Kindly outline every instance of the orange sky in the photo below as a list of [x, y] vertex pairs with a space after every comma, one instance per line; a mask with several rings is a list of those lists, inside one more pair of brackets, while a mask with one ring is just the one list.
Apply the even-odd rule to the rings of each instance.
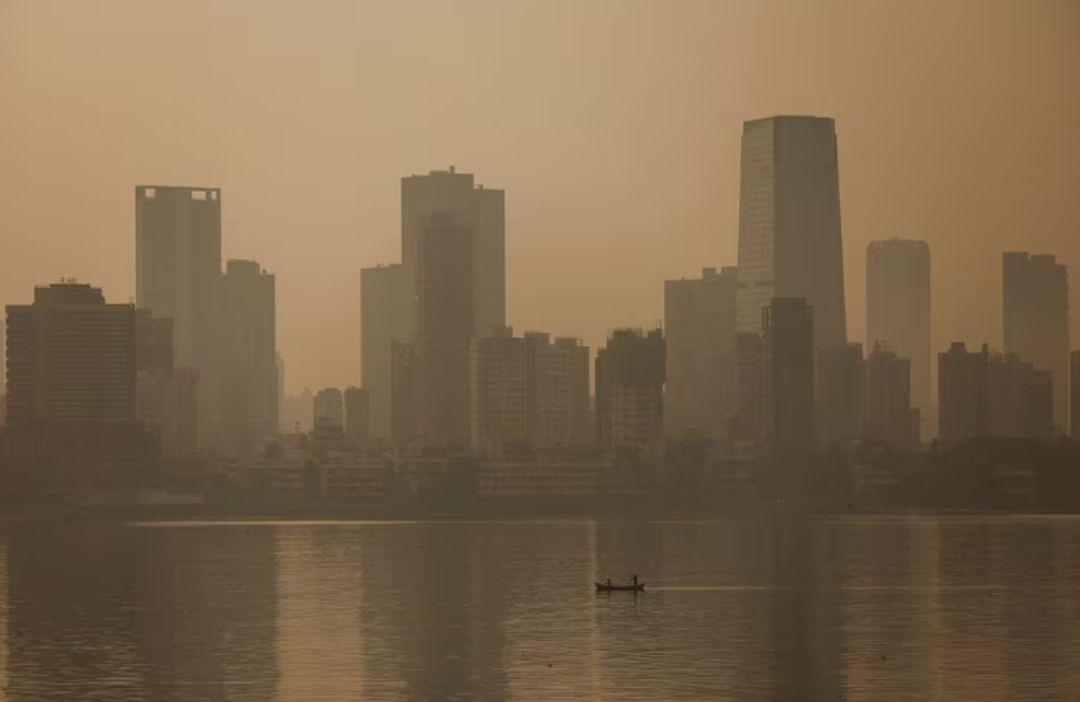
[[[1053, 253], [1071, 266], [1080, 260], [1080, 3], [1070, 0], [868, 2], [681, 0], [346, 1], [200, 0], [166, 3], [149, 0], [1, 0], [0, 16], [0, 303], [27, 302], [35, 285], [69, 275], [102, 286], [111, 302], [134, 297], [133, 186], [137, 183], [217, 185], [223, 188], [224, 256], [256, 259], [278, 278], [278, 342], [286, 360], [288, 389], [359, 383], [359, 269], [399, 258], [399, 177], [453, 164], [490, 186], [507, 188], [508, 310], [514, 327], [584, 337], [593, 348], [614, 326], [651, 324], [661, 317], [663, 279], [697, 274], [702, 266], [735, 264], [741, 121], [777, 113], [818, 114], [837, 118], [849, 334], [860, 341], [864, 330], [864, 250], [868, 240], [889, 236], [922, 237], [932, 246], [935, 349], [953, 339], [1000, 344], [1000, 252], [1009, 248]], [[1080, 340], [1080, 315], [1073, 315], [1072, 338]]]

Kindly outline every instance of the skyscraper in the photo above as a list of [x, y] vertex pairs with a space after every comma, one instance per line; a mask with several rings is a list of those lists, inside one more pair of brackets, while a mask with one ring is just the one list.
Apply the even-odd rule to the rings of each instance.
[[766, 359], [764, 338], [760, 332], [738, 332], [735, 338], [737, 402], [738, 408], [733, 434], [740, 441], [763, 442], [771, 432], [771, 392], [770, 388], [771, 372], [766, 366]]
[[221, 202], [219, 189], [163, 186], [136, 186], [136, 303], [138, 307], [152, 310], [155, 316], [173, 318], [176, 365], [200, 368], [199, 363], [212, 354], [213, 321], [221, 272]]
[[280, 351], [275, 351], [276, 378], [278, 427], [280, 432], [283, 425], [285, 411], [284, 407], [285, 403], [285, 366], [283, 357]]
[[473, 432], [473, 449], [492, 455], [499, 453], [506, 443], [539, 448], [581, 448], [591, 444], [592, 434], [588, 426], [589, 404], [589, 352], [579, 339], [557, 338], [553, 344], [548, 333], [526, 332], [523, 337], [514, 337], [511, 328], [507, 327], [493, 335], [472, 340], [472, 371], [471, 375]]
[[199, 442], [203, 442], [217, 418], [219, 375], [216, 368], [215, 317], [219, 302], [221, 270], [221, 191], [216, 188], [206, 188], [138, 185], [135, 190], [136, 256], [136, 303], [139, 308], [151, 310], [156, 318], [173, 319], [174, 359], [176, 366], [192, 368], [200, 377], [198, 399]]
[[6, 359], [6, 328], [5, 326], [6, 320], [0, 320], [0, 395], [4, 395], [6, 391], [7, 374]]
[[833, 119], [801, 116], [777, 116], [745, 122], [742, 140], [736, 323], [740, 332], [756, 332], [760, 327], [762, 310], [774, 298], [803, 298], [814, 311], [814, 341], [816, 349], [841, 347], [847, 343], [838, 178], [837, 143]]
[[1037, 370], [1032, 363], [1023, 360], [1015, 353], [990, 355], [987, 370], [987, 434], [996, 437], [1049, 439], [1053, 434], [1053, 398], [1052, 377], [1049, 371]]
[[[432, 171], [425, 175], [415, 175], [402, 178], [401, 191], [402, 223], [402, 263], [417, 273], [423, 269], [424, 253], [423, 236], [431, 228], [454, 229], [467, 232], [471, 247], [470, 256], [473, 284], [471, 336], [482, 337], [505, 325], [505, 191], [475, 186], [473, 174], [458, 173], [452, 165], [447, 171]], [[414, 297], [419, 296], [422, 285], [419, 277], [414, 277], [413, 286]]]
[[664, 281], [664, 315], [666, 342], [666, 385], [664, 399], [665, 434], [670, 437], [698, 436], [717, 439], [726, 437], [726, 420], [738, 410], [735, 395], [735, 303], [737, 284], [737, 268], [725, 267], [718, 274], [715, 268], [704, 268], [701, 278]]
[[487, 337], [473, 339], [471, 343], [471, 430], [473, 449], [488, 456], [497, 455], [503, 442], [526, 442], [529, 438], [528, 407], [529, 409], [526, 339], [513, 336], [512, 328], [507, 327]]
[[318, 391], [314, 399], [314, 424], [313, 431], [315, 435], [321, 438], [342, 438], [345, 424], [345, 411], [342, 392], [337, 388], [325, 388]]
[[4, 320], [0, 320], [0, 426], [6, 425], [6, 392], [7, 374], [6, 351], [6, 343], [5, 324]]
[[665, 361], [664, 339], [660, 328], [647, 333], [632, 329], [616, 329], [609, 338], [606, 347], [598, 351], [595, 363], [597, 442], [601, 449], [633, 447], [646, 449], [663, 439], [663, 401]]
[[867, 417], [865, 427], [865, 437], [901, 447], [916, 448], [919, 442], [918, 421], [918, 410], [911, 408], [910, 395], [911, 362], [907, 359], [899, 358], [896, 353], [879, 346], [874, 348], [867, 361]]
[[989, 390], [988, 385], [989, 351], [985, 343], [980, 352], [968, 352], [963, 342], [953, 342], [947, 352], [938, 354], [938, 439], [944, 443], [952, 443], [972, 438], [989, 436]]
[[862, 438], [866, 405], [867, 369], [861, 344], [851, 343], [841, 347], [822, 349], [817, 354], [816, 372], [817, 398], [817, 414], [816, 427], [819, 445], [826, 447], [834, 443]]
[[1054, 255], [1029, 255], [1025, 252], [1005, 252], [1003, 256], [1003, 314], [1004, 348], [1006, 352], [1017, 353], [1025, 361], [1033, 363], [1035, 368], [1051, 371], [1054, 396], [1054, 424], [1063, 433], [1068, 425], [1069, 361], [1068, 310], [1068, 282], [1066, 265], [1057, 263]]
[[424, 441], [434, 445], [449, 444], [464, 450], [470, 443], [470, 342], [474, 335], [472, 325], [474, 317], [473, 235], [470, 231], [455, 224], [449, 216], [440, 224], [430, 221], [420, 237], [420, 260], [417, 271], [418, 318], [414, 345], [418, 363], [419, 419], [420, 433]]
[[905, 239], [889, 239], [869, 243], [866, 253], [866, 311], [867, 348], [872, 349], [879, 345], [910, 361], [911, 403], [925, 412], [931, 404], [931, 300], [930, 249], [924, 241]]
[[774, 450], [781, 453], [811, 451], [814, 443], [814, 311], [803, 298], [775, 298], [762, 311], [762, 324], [768, 361], [767, 366], [771, 373], [771, 396], [772, 438]]
[[[106, 304], [100, 289], [70, 282], [35, 288], [33, 304], [7, 306], [7, 348], [9, 368], [7, 407], [9, 424], [3, 437], [5, 483], [15, 491], [54, 499], [86, 491], [140, 488], [156, 470], [161, 454], [161, 433], [156, 426], [147, 432], [137, 421], [138, 342], [150, 340], [137, 334], [136, 310], [133, 304]], [[145, 349], [148, 357], [156, 355], [150, 343]]]
[[13, 425], [39, 421], [83, 422], [134, 422], [136, 415], [136, 357], [135, 308], [129, 304], [106, 304], [100, 289], [84, 284], [63, 282], [35, 288], [33, 305], [7, 305], [7, 345], [8, 369], [7, 420]]
[[349, 444], [356, 446], [362, 445], [370, 436], [370, 395], [366, 389], [350, 386], [344, 391], [343, 396], [345, 415], [345, 436]]
[[[371, 394], [373, 436], [408, 436], [435, 444], [450, 442], [463, 447], [469, 440], [469, 339], [484, 337], [505, 326], [505, 192], [474, 185], [473, 176], [450, 169], [405, 177], [401, 180], [402, 264], [364, 270], [363, 283], [363, 385]], [[408, 387], [400, 394], [389, 385], [393, 376], [405, 381], [404, 369], [408, 369]], [[391, 348], [398, 344], [398, 372], [393, 372]], [[398, 397], [398, 413], [394, 411], [392, 397]], [[397, 417], [397, 429], [393, 428], [392, 414]]]
[[420, 401], [419, 393], [420, 372], [415, 350], [415, 343], [392, 341], [390, 345], [391, 382], [390, 415], [391, 437], [395, 443], [406, 443], [415, 441], [421, 436], [420, 415], [419, 405]]
[[362, 291], [362, 344], [361, 384], [370, 393], [371, 435], [385, 440], [391, 436], [391, 346], [394, 342], [409, 343], [413, 335], [413, 307], [411, 271], [401, 264], [364, 268], [361, 273]]
[[136, 309], [135, 314], [136, 375], [136, 419], [140, 425], [153, 431], [159, 431], [163, 439], [169, 443], [175, 443], [177, 436], [177, 422], [173, 355], [172, 320], [168, 318], [155, 318], [148, 309]]
[[218, 334], [221, 367], [220, 412], [212, 439], [215, 445], [242, 453], [255, 449], [258, 443], [276, 434], [278, 429], [278, 404], [275, 306], [275, 277], [261, 269], [257, 262], [246, 260], [229, 260], [221, 286], [221, 304]]
[[589, 349], [577, 338], [560, 337], [551, 342], [548, 333], [526, 332], [524, 337], [526, 346], [527, 404], [530, 440], [540, 447], [585, 447], [591, 445], [596, 437], [590, 423]]
[[199, 373], [193, 369], [186, 367], [175, 368], [174, 377], [176, 404], [176, 415], [175, 420], [177, 445], [189, 451], [197, 447], [198, 402], [198, 395]]
[[1071, 436], [1074, 440], [1080, 441], [1080, 351], [1072, 351], [1070, 355], [1071, 390], [1070, 394]]

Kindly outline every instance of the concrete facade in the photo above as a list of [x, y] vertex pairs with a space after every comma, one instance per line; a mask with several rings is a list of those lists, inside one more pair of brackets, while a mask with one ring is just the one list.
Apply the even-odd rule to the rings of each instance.
[[1054, 255], [1030, 255], [1025, 252], [1008, 252], [1003, 254], [1003, 344], [1005, 353], [1016, 353], [1025, 361], [1033, 363], [1036, 369], [1050, 371], [1053, 379], [1054, 395], [1054, 421], [1058, 431], [1063, 434], [1069, 426], [1069, 341], [1068, 280], [1067, 267], [1057, 262]]
[[260, 268], [258, 262], [246, 260], [229, 260], [222, 281], [218, 331], [217, 335], [222, 373], [220, 384], [220, 405], [214, 431], [210, 438], [213, 445], [241, 454], [251, 452], [262, 442], [277, 434], [279, 421], [275, 277]]
[[924, 410], [932, 405], [931, 348], [931, 270], [929, 246], [924, 241], [905, 239], [889, 239], [868, 243], [866, 255], [866, 349], [873, 349], [878, 346], [910, 361], [911, 401], [914, 406]]
[[953, 342], [947, 352], [938, 354], [938, 439], [943, 443], [955, 443], [967, 439], [989, 436], [989, 351], [985, 343], [979, 352], [969, 352], [963, 342]]
[[665, 347], [662, 331], [658, 329], [647, 332], [630, 329], [620, 329], [614, 331], [608, 339], [606, 347], [599, 350], [595, 363], [597, 444], [602, 449], [632, 448], [641, 450], [657, 446], [663, 440], [663, 402], [665, 363]]
[[136, 353], [135, 306], [128, 304], [107, 304], [100, 289], [84, 284], [63, 282], [35, 288], [33, 305], [7, 305], [7, 361], [8, 365], [7, 422], [12, 425], [37, 421], [96, 422], [134, 422], [136, 417]]
[[666, 347], [666, 385], [664, 399], [665, 435], [675, 438], [694, 436], [715, 439], [726, 439], [728, 421], [737, 411], [735, 387], [735, 305], [737, 286], [737, 268], [725, 267], [718, 273], [715, 268], [704, 268], [701, 278], [664, 281], [664, 316]]
[[218, 367], [215, 329], [221, 282], [221, 192], [219, 188], [140, 185], [135, 187], [136, 305], [142, 309], [148, 309], [158, 318], [173, 319], [174, 359], [176, 366], [195, 369], [200, 376], [198, 441], [201, 445], [210, 434], [218, 417], [220, 371]]
[[362, 332], [361, 337], [361, 385], [370, 393], [371, 413], [371, 436], [386, 439], [391, 436], [391, 346], [393, 342], [406, 343], [412, 340], [413, 330], [412, 273], [400, 263], [363, 269], [361, 275]]

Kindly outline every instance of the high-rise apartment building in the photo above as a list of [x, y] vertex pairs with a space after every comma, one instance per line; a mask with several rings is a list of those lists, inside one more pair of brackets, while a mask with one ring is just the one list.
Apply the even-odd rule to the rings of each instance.
[[313, 433], [319, 438], [341, 438], [344, 432], [345, 422], [345, 410], [342, 392], [337, 388], [325, 388], [318, 391], [314, 398], [314, 422]]
[[391, 436], [392, 393], [391, 382], [391, 346], [393, 342], [410, 343], [414, 332], [413, 319], [412, 272], [403, 265], [397, 264], [363, 269], [361, 274], [362, 290], [362, 334], [361, 385], [370, 393], [371, 435], [385, 440]]
[[1053, 412], [1054, 406], [1054, 395], [1053, 378], [1050, 371], [1035, 369], [1032, 374], [1028, 387], [1027, 402], [1028, 415], [1027, 420], [1027, 437], [1032, 438], [1050, 439], [1059, 433], [1055, 428]]
[[592, 445], [595, 437], [590, 420], [589, 349], [577, 338], [557, 337], [552, 344], [548, 333], [526, 332], [524, 338], [526, 349], [526, 379], [527, 385], [529, 437], [536, 446], [544, 448], [555, 447], [583, 448]]
[[701, 278], [664, 281], [664, 315], [666, 346], [666, 384], [664, 398], [664, 414], [665, 434], [670, 437], [694, 436], [717, 439], [726, 438], [727, 420], [737, 412], [735, 389], [735, 306], [737, 283], [737, 267], [723, 267], [719, 273], [713, 268], [704, 268]]
[[471, 433], [473, 450], [488, 456], [497, 455], [504, 442], [524, 443], [529, 440], [529, 407], [526, 339], [513, 336], [512, 328], [506, 327], [487, 337], [473, 339], [471, 349]]
[[771, 433], [771, 393], [770, 389], [771, 373], [766, 366], [765, 342], [761, 332], [738, 332], [735, 339], [737, 404], [738, 410], [732, 433], [738, 441], [763, 443]]
[[475, 337], [472, 326], [474, 297], [472, 255], [473, 236], [470, 231], [453, 224], [448, 217], [440, 227], [431, 221], [419, 238], [421, 254], [417, 272], [418, 288], [418, 318], [414, 344], [419, 374], [419, 421], [422, 440], [434, 445], [451, 445], [460, 449], [468, 447], [470, 440], [470, 359], [471, 339]]
[[[155, 333], [139, 334], [136, 307], [131, 304], [106, 304], [100, 289], [70, 282], [35, 288], [33, 304], [7, 306], [8, 398], [9, 425], [2, 436], [6, 483], [10, 489], [45, 500], [100, 490], [131, 490], [144, 486], [161, 456], [161, 427], [143, 427], [137, 422], [138, 374], [141, 362], [150, 367], [168, 364], [168, 355], [156, 357]], [[146, 323], [150, 318], [146, 312], [141, 319]], [[168, 327], [160, 326], [152, 331], [162, 331]]]
[[1053, 396], [1052, 377], [1049, 371], [1037, 370], [1032, 363], [1025, 361], [1016, 353], [990, 354], [987, 369], [987, 432], [989, 436], [1009, 438], [1050, 438], [1053, 434]]
[[151, 310], [156, 317], [173, 318], [176, 365], [197, 367], [200, 361], [212, 354], [214, 317], [221, 266], [221, 198], [219, 189], [163, 186], [136, 186], [136, 305]]
[[391, 345], [391, 437], [395, 443], [409, 443], [418, 441], [421, 435], [420, 416], [420, 393], [419, 389], [420, 371], [414, 343], [393, 341]]
[[[420, 274], [424, 267], [424, 235], [431, 229], [465, 231], [469, 240], [473, 300], [471, 305], [473, 317], [470, 327], [471, 336], [480, 337], [490, 334], [505, 325], [505, 191], [475, 186], [473, 174], [459, 173], [451, 166], [447, 171], [432, 171], [425, 175], [403, 177], [401, 191], [403, 264]], [[423, 285], [420, 277], [414, 277], [413, 292], [419, 306]]]
[[193, 369], [185, 367], [175, 368], [174, 377], [176, 402], [175, 406], [176, 410], [176, 442], [179, 447], [189, 450], [195, 449], [197, 445], [198, 401], [199, 373]]
[[1054, 255], [1030, 255], [1025, 252], [1008, 252], [1003, 254], [1003, 312], [1004, 350], [1008, 353], [1017, 353], [1025, 361], [1033, 363], [1036, 369], [1051, 371], [1054, 391], [1054, 423], [1062, 433], [1068, 425], [1068, 403], [1069, 383], [1068, 287], [1067, 266], [1057, 263]]
[[866, 365], [861, 344], [851, 343], [844, 346], [818, 350], [816, 367], [817, 376], [816, 427], [819, 445], [827, 447], [834, 443], [854, 440], [862, 437], [866, 403]]
[[7, 371], [6, 356], [6, 333], [5, 320], [0, 320], [0, 397], [6, 394]]
[[911, 403], [924, 411], [932, 405], [931, 364], [931, 297], [930, 250], [925, 241], [906, 239], [889, 239], [869, 243], [866, 253], [866, 342], [868, 350], [879, 346], [910, 362]]
[[1072, 351], [1070, 355], [1070, 370], [1071, 388], [1070, 395], [1071, 437], [1075, 440], [1080, 441], [1080, 351]]
[[41, 421], [80, 422], [134, 422], [136, 414], [136, 364], [135, 307], [129, 304], [106, 304], [100, 289], [84, 284], [63, 282], [35, 288], [33, 305], [7, 305], [7, 353], [8, 369], [7, 420], [12, 425]]
[[150, 310], [156, 318], [172, 318], [176, 366], [191, 368], [199, 373], [199, 442], [207, 437], [219, 415], [217, 353], [215, 333], [221, 278], [221, 190], [216, 188], [184, 187], [138, 185], [135, 189], [136, 258], [136, 303], [139, 308]]
[[[363, 386], [371, 392], [373, 435], [408, 437], [428, 443], [467, 447], [470, 438], [469, 377], [470, 340], [490, 335], [505, 325], [505, 192], [475, 185], [473, 176], [451, 169], [401, 179], [402, 230], [402, 264], [364, 270]], [[399, 345], [398, 371], [408, 367], [408, 387], [400, 393], [389, 385], [392, 377], [406, 378], [392, 369], [394, 344], [409, 344], [408, 353]], [[394, 397], [401, 411], [394, 411]], [[408, 419], [402, 411], [409, 406]]]
[[774, 298], [761, 314], [768, 368], [770, 374], [772, 429], [772, 444], [775, 451], [781, 453], [802, 453], [814, 449], [814, 309], [802, 298]]
[[658, 329], [645, 333], [635, 329], [617, 329], [609, 336], [606, 347], [599, 350], [595, 363], [597, 443], [600, 448], [607, 449], [630, 447], [648, 449], [663, 440], [663, 397], [665, 377], [665, 345], [662, 330]]
[[280, 351], [275, 351], [275, 358], [276, 381], [277, 395], [277, 404], [278, 426], [279, 432], [284, 425], [285, 405], [285, 366], [283, 357]]
[[472, 340], [471, 404], [473, 449], [490, 456], [500, 453], [504, 445], [538, 448], [582, 448], [591, 445], [592, 433], [589, 428], [589, 352], [579, 339], [557, 338], [553, 344], [548, 333], [526, 332], [523, 337], [514, 337], [511, 328], [504, 328], [493, 335]]
[[943, 443], [953, 443], [972, 438], [986, 437], [990, 434], [989, 415], [989, 348], [984, 344], [980, 352], [968, 352], [964, 342], [953, 342], [947, 352], [938, 354], [938, 439]]
[[345, 415], [345, 437], [349, 444], [356, 446], [364, 444], [370, 436], [370, 395], [366, 389], [349, 386], [344, 392], [343, 396]]
[[867, 360], [867, 408], [865, 428], [866, 438], [909, 449], [917, 448], [919, 441], [919, 410], [911, 407], [911, 362], [907, 359], [898, 357], [896, 353], [877, 345]]
[[220, 383], [220, 403], [211, 442], [215, 445], [239, 453], [246, 453], [255, 449], [259, 443], [275, 435], [278, 429], [278, 373], [276, 348], [275, 277], [260, 268], [258, 262], [247, 260], [229, 260], [221, 284], [221, 300], [217, 338], [222, 373]]
[[137, 309], [135, 314], [136, 378], [136, 421], [147, 430], [158, 431], [167, 443], [174, 444], [177, 436], [177, 414], [173, 341], [172, 336], [173, 319], [154, 317], [149, 310]]
[[841, 347], [847, 343], [838, 178], [837, 143], [833, 119], [801, 116], [778, 116], [745, 122], [742, 139], [736, 322], [739, 332], [756, 332], [760, 327], [762, 310], [775, 298], [803, 298], [814, 311], [813, 339], [817, 349]]
[[0, 426], [6, 425], [6, 384], [7, 374], [6, 351], [6, 343], [5, 324], [4, 320], [0, 320]]
[[301, 391], [299, 396], [300, 400], [299, 426], [301, 432], [314, 430], [315, 414], [315, 397], [311, 392], [309, 388], [305, 387]]

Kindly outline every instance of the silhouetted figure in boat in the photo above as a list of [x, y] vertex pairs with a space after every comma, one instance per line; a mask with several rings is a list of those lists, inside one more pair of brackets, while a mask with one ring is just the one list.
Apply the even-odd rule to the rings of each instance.
[[610, 576], [609, 576], [606, 581], [606, 585], [609, 590], [612, 586], [611, 580]]
[[637, 574], [633, 574], [632, 577], [632, 583], [635, 588], [638, 586], [638, 578]]

